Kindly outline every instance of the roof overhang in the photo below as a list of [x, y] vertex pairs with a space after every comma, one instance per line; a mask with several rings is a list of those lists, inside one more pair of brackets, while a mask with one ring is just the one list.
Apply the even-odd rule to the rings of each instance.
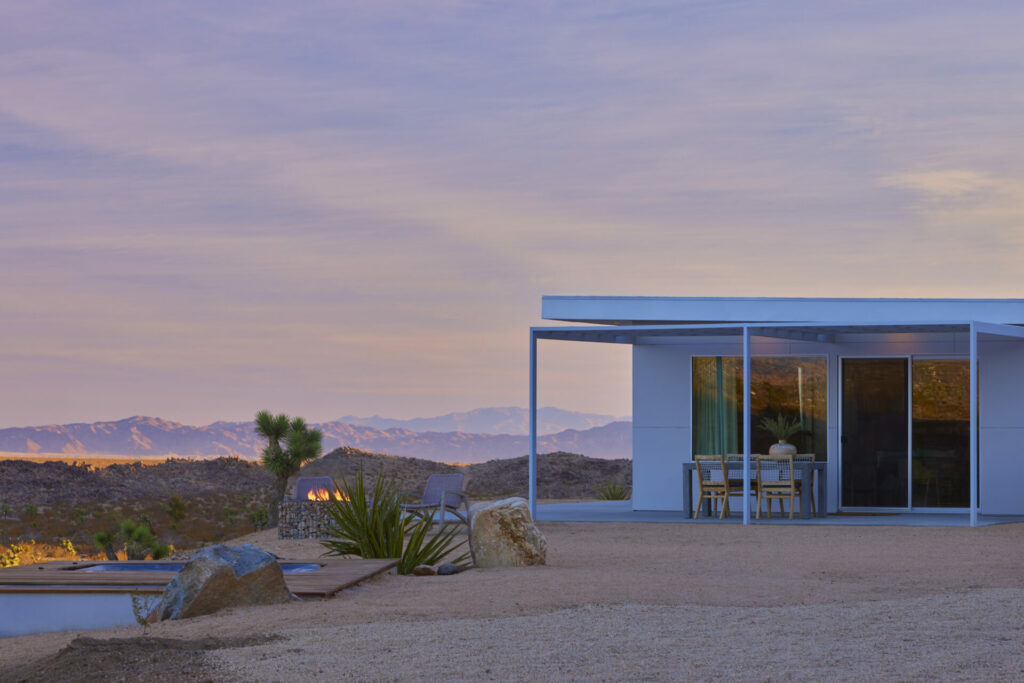
[[910, 323], [928, 323], [938, 320], [966, 321], [973, 320], [1005, 324], [1024, 324], [1024, 299], [918, 299], [699, 297], [610, 297], [588, 296], [543, 296], [542, 301], [542, 315], [544, 319], [594, 324], [619, 325], [656, 324], [799, 323], [890, 323], [895, 320]]
[[973, 324], [979, 335], [1024, 339], [1024, 327], [994, 323], [963, 321], [868, 323], [848, 322], [827, 324], [819, 323], [790, 323], [773, 321], [742, 324], [634, 325], [586, 325], [547, 327], [532, 327], [531, 332], [536, 338], [575, 341], [628, 344], [642, 343], [646, 340], [661, 337], [694, 338], [701, 337], [742, 337], [745, 328], [749, 328], [751, 336], [833, 344], [838, 338], [859, 335], [904, 334], [908, 335], [969, 333]]

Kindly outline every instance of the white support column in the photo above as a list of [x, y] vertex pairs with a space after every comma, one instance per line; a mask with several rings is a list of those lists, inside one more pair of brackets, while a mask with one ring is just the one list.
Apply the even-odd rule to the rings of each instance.
[[743, 326], [743, 451], [744, 455], [743, 470], [743, 524], [746, 525], [750, 523], [751, 512], [750, 507], [750, 473], [751, 443], [751, 343], [750, 330], [748, 326]]
[[528, 498], [531, 517], [536, 521], [537, 513], [537, 396], [537, 339], [536, 332], [531, 328], [530, 333], [529, 374], [529, 458], [528, 475], [529, 479], [528, 490]]
[[975, 323], [971, 321], [969, 347], [970, 383], [969, 399], [970, 403], [970, 526], [977, 526], [978, 504], [978, 398], [978, 334]]

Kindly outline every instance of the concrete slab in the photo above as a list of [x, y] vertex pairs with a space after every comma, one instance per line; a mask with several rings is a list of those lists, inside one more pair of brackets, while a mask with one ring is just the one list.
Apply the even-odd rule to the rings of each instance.
[[[538, 505], [537, 522], [633, 522], [656, 523], [727, 524], [742, 523], [741, 515], [737, 513], [723, 520], [703, 517], [695, 520], [687, 517], [680, 511], [633, 511], [631, 501], [597, 501], [591, 502], [548, 504]], [[964, 513], [840, 513], [821, 518], [802, 519], [772, 518], [751, 519], [751, 524], [827, 525], [840, 526], [918, 526], [965, 527], [970, 525], [968, 515]], [[1024, 516], [978, 516], [978, 526], [1024, 522]]]

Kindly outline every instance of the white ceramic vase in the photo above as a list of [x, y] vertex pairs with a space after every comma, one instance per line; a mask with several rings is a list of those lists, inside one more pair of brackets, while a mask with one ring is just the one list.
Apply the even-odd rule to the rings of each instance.
[[776, 456], [797, 455], [797, 449], [795, 445], [791, 444], [784, 440], [780, 440], [779, 442], [770, 446], [769, 451], [769, 455]]

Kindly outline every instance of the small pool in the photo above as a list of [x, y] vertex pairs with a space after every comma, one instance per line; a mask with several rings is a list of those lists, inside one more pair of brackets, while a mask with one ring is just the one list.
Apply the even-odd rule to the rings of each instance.
[[[0, 638], [44, 632], [104, 628], [137, 624], [136, 612], [147, 613], [155, 607], [169, 578], [185, 566], [184, 562], [149, 561], [145, 562], [84, 562], [80, 563], [56, 562], [22, 568], [21, 577], [9, 577], [0, 587]], [[323, 569], [324, 565], [316, 562], [286, 562], [279, 563], [285, 575], [301, 575]], [[24, 579], [26, 569], [30, 571], [31, 582]], [[45, 582], [39, 580], [42, 571]], [[150, 576], [139, 576], [142, 571]]]
[[[185, 562], [175, 563], [165, 563], [154, 562], [150, 563], [112, 563], [94, 564], [86, 566], [70, 568], [66, 571], [83, 572], [106, 572], [129, 571], [135, 572], [144, 571], [178, 572], [185, 566]], [[281, 563], [282, 573], [306, 573], [320, 569], [323, 565], [312, 563]]]

